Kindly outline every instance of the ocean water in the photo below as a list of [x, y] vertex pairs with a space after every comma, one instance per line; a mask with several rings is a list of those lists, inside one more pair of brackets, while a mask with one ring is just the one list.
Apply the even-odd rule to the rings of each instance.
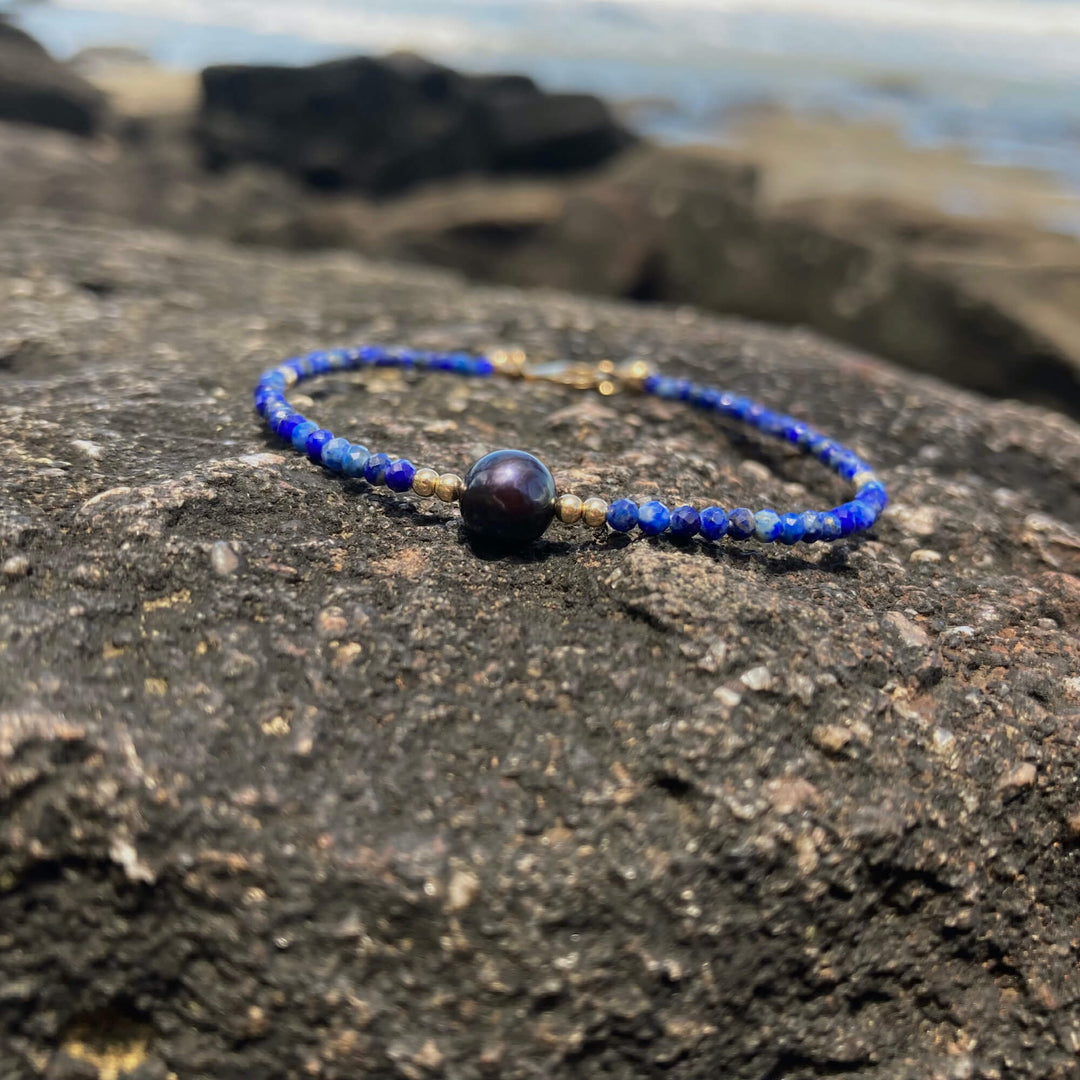
[[1055, 173], [1080, 192], [1080, 0], [304, 0], [36, 0], [0, 0], [0, 10], [15, 11], [21, 23], [61, 56], [93, 44], [134, 44], [165, 65], [194, 68], [222, 61], [306, 63], [343, 54], [409, 48], [465, 69], [526, 71], [552, 89], [581, 89], [649, 105], [635, 114], [647, 133], [672, 141], [724, 138], [724, 119], [742, 106], [769, 102], [852, 117], [889, 119], [916, 145], [962, 144], [983, 161], [1034, 166]]

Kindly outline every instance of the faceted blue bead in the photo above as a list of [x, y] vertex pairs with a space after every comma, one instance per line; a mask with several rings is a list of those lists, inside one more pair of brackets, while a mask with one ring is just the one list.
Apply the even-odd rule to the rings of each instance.
[[302, 452], [306, 452], [306, 443], [309, 436], [318, 430], [318, 425], [308, 420], [305, 420], [293, 430], [292, 437], [292, 443], [295, 449]]
[[836, 508], [834, 512], [840, 524], [841, 537], [847, 537], [856, 531], [856, 525], [855, 518], [852, 507], [853, 503], [846, 503]]
[[310, 459], [318, 463], [322, 462], [322, 452], [324, 447], [334, 438], [333, 433], [325, 429], [318, 429], [309, 435], [305, 443], [305, 451]]
[[808, 435], [810, 430], [808, 425], [800, 421], [796, 421], [787, 416], [783, 432], [783, 437], [789, 442], [793, 444], [798, 444]]
[[804, 532], [803, 537], [803, 541], [807, 543], [815, 542], [821, 538], [821, 515], [815, 511], [805, 511], [801, 515]]
[[369, 458], [364, 470], [364, 478], [369, 484], [376, 485], [385, 484], [386, 470], [393, 461], [387, 453], [376, 453]]
[[486, 377], [492, 375], [495, 370], [493, 362], [488, 357], [477, 357], [474, 362], [474, 375], [481, 377]]
[[700, 533], [707, 540], [714, 541], [724, 536], [728, 529], [728, 515], [723, 509], [717, 506], [710, 506], [700, 512]]
[[643, 392], [651, 394], [656, 394], [662, 379], [662, 375], [652, 374], [646, 377], [642, 383], [642, 388]]
[[332, 370], [329, 356], [324, 351], [311, 354], [308, 358], [308, 361], [312, 375], [320, 375], [325, 374]]
[[305, 422], [305, 418], [299, 412], [294, 412], [291, 416], [282, 421], [277, 428], [277, 434], [284, 441], [291, 442], [294, 431], [301, 424]]
[[357, 444], [350, 444], [343, 457], [342, 466], [342, 472], [347, 476], [354, 478], [363, 478], [371, 455], [369, 451], [365, 446]]
[[755, 536], [760, 542], [767, 543], [776, 541], [780, 537], [781, 525], [779, 515], [771, 509], [762, 509], [755, 513]]
[[324, 467], [335, 472], [342, 472], [344, 468], [344, 459], [350, 445], [346, 438], [336, 437], [327, 442], [322, 451], [321, 460]]
[[281, 425], [284, 421], [296, 413], [289, 405], [284, 405], [267, 414], [266, 417], [267, 422], [271, 429], [275, 434], [279, 434]]
[[888, 503], [887, 493], [883, 485], [877, 481], [871, 481], [859, 489], [856, 498], [870, 506], [879, 515]]
[[781, 516], [780, 521], [781, 526], [779, 540], [782, 544], [789, 545], [795, 544], [804, 538], [805, 528], [801, 514], [793, 513], [788, 513]]
[[615, 531], [624, 533], [629, 532], [638, 524], [639, 517], [637, 505], [631, 499], [619, 499], [610, 504], [607, 513], [607, 523]]
[[257, 389], [273, 389], [282, 392], [287, 389], [285, 377], [278, 369], [272, 369], [261, 376], [258, 383]]
[[850, 451], [846, 451], [835, 462], [833, 466], [836, 472], [844, 479], [850, 481], [858, 472], [862, 471], [865, 465], [858, 457], [857, 455]]
[[869, 529], [874, 523], [876, 519], [876, 514], [868, 504], [858, 499], [856, 499], [846, 505], [851, 508], [855, 532], [860, 532]]
[[685, 505], [672, 510], [669, 527], [672, 535], [681, 538], [689, 538], [697, 535], [700, 529], [700, 515], [693, 506]]
[[385, 483], [393, 491], [401, 493], [410, 490], [416, 470], [415, 466], [406, 459], [399, 459], [388, 466], [385, 473]]
[[842, 532], [840, 522], [835, 511], [829, 511], [819, 515], [819, 538], [823, 541], [828, 542], [832, 542], [841, 538]]
[[639, 527], [645, 535], [654, 536], [664, 532], [669, 526], [671, 517], [669, 509], [662, 503], [654, 500], [642, 504], [638, 509]]
[[746, 507], [738, 507], [731, 510], [729, 514], [729, 520], [728, 535], [732, 538], [738, 540], [745, 540], [754, 535], [756, 523], [754, 513]]

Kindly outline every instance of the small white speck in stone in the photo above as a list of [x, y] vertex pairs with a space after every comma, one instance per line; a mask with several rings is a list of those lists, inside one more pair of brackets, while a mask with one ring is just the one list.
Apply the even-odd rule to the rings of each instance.
[[766, 691], [772, 689], [774, 682], [773, 675], [766, 666], [757, 666], [745, 672], [740, 678], [740, 682], [748, 688], [755, 691]]
[[10, 557], [5, 561], [0, 569], [4, 576], [10, 579], [16, 579], [28, 576], [31, 571], [31, 565], [29, 559], [24, 555], [16, 555]]
[[217, 541], [212, 545], [210, 553], [211, 564], [214, 572], [220, 576], [228, 576], [236, 572], [239, 567], [239, 559], [231, 545], [225, 541]]
[[105, 449], [101, 445], [89, 440], [73, 440], [70, 444], [70, 446], [92, 460], [100, 460], [105, 453]]

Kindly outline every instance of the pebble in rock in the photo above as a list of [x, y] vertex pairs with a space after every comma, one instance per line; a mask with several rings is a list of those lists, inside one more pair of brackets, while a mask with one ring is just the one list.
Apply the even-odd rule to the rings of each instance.
[[211, 564], [215, 573], [223, 577], [235, 573], [239, 567], [239, 558], [229, 543], [225, 541], [217, 541], [211, 546], [210, 557]]
[[31, 565], [28, 558], [24, 555], [17, 555], [9, 558], [5, 561], [0, 569], [4, 576], [12, 580], [28, 576], [31, 571]]

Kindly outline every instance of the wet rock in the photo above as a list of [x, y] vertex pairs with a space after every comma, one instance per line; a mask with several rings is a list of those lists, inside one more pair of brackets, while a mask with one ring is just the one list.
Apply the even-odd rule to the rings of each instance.
[[[332, 254], [299, 257], [44, 218], [0, 224], [0, 322], [34, 343], [0, 378], [0, 563], [25, 556], [36, 572], [0, 582], [0, 1071], [13, 1080], [49, 1075], [304, 1076], [747, 1078], [1071, 1075], [1080, 1038], [1075, 948], [1080, 586], [1068, 554], [1080, 520], [1080, 430], [1040, 409], [980, 399], [813, 337], [677, 310], [465, 285], [457, 277]], [[877, 463], [897, 505], [933, 509], [935, 561], [911, 560], [928, 541], [889, 513], [868, 538], [811, 549], [605, 539], [559, 525], [525, 555], [478, 559], [450, 510], [335, 479], [266, 436], [250, 411], [252, 381], [268, 363], [309, 347], [375, 339], [440, 348], [519, 344], [537, 355], [649, 356], [664, 368], [735, 388], [819, 424]], [[668, 403], [614, 395], [599, 414], [559, 387], [380, 371], [312, 384], [313, 416], [371, 446], [451, 469], [507, 443], [530, 450], [587, 494], [727, 503], [823, 505], [843, 490], [818, 466]], [[223, 536], [243, 554], [243, 573], [216, 574], [210, 546]], [[106, 447], [100, 458], [70, 450], [74, 440]]]

